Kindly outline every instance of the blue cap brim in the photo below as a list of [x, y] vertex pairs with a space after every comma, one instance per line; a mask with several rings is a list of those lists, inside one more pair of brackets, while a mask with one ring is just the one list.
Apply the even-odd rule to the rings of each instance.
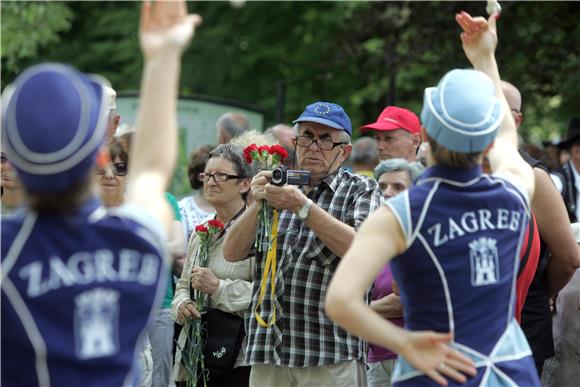
[[300, 117], [292, 122], [294, 124], [302, 122], [312, 122], [320, 124], [331, 127], [332, 128], [345, 131], [350, 134], [351, 134], [348, 129], [342, 127], [330, 120], [325, 119], [320, 117], [310, 116], [300, 116]]

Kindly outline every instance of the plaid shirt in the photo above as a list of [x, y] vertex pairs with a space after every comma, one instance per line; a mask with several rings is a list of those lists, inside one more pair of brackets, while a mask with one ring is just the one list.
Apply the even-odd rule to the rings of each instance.
[[[327, 317], [324, 310], [324, 304], [327, 288], [340, 260], [298, 217], [288, 210], [280, 211], [279, 228], [284, 243], [278, 242], [276, 284], [276, 300], [270, 298], [270, 280], [259, 311], [265, 322], [270, 320], [273, 301], [277, 306], [277, 323], [267, 328], [260, 327], [254, 315], [260, 289], [260, 281], [264, 268], [264, 258], [256, 263], [256, 273], [247, 329], [247, 350], [244, 364], [265, 364], [295, 367], [321, 366], [355, 359], [364, 361], [366, 357], [366, 343], [345, 331]], [[370, 213], [380, 206], [380, 194], [376, 181], [340, 169], [311, 190], [307, 196], [321, 208], [338, 220], [357, 229]]]

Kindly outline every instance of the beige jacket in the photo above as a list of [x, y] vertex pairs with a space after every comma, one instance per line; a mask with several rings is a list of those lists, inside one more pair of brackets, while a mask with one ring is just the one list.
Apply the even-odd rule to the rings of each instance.
[[[252, 294], [253, 280], [255, 261], [254, 257], [238, 262], [227, 262], [223, 256], [223, 237], [217, 241], [210, 253], [208, 261], [208, 267], [219, 279], [218, 289], [209, 297], [209, 307], [232, 313], [244, 318], [244, 313], [248, 312]], [[186, 371], [181, 365], [182, 355], [180, 349], [185, 345], [190, 322], [178, 321], [178, 310], [182, 303], [190, 299], [190, 279], [192, 268], [196, 264], [195, 257], [199, 244], [199, 239], [196, 234], [192, 233], [188, 246], [186, 261], [180, 278], [177, 283], [172, 305], [172, 318], [178, 323], [183, 325], [178, 341], [178, 347], [176, 353], [174, 365], [174, 381], [184, 381], [187, 377]], [[245, 337], [235, 364], [235, 368], [243, 363], [245, 351]]]

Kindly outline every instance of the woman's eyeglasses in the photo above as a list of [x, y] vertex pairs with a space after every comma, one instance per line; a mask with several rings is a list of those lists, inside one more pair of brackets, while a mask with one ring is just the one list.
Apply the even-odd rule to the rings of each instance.
[[[123, 176], [127, 175], [128, 171], [128, 164], [123, 162], [119, 163], [115, 163], [111, 164], [111, 169], [113, 174], [117, 176]], [[105, 175], [106, 171], [106, 169], [97, 167], [97, 174], [101, 175]]]
[[209, 182], [210, 178], [214, 177], [213, 178], [215, 182], [224, 182], [230, 179], [238, 179], [242, 178], [242, 176], [226, 174], [227, 173], [200, 173], [196, 176], [198, 180], [204, 182]]

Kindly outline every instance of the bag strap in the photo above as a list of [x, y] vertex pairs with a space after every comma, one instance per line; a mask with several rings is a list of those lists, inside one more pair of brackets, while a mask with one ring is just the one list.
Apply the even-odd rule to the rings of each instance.
[[519, 269], [517, 275], [518, 279], [523, 272], [528, 260], [531, 253], [535, 230], [535, 217], [533, 213], [531, 213], [531, 218], [529, 224], [528, 233], [528, 237], [526, 249], [523, 256], [520, 261]]

